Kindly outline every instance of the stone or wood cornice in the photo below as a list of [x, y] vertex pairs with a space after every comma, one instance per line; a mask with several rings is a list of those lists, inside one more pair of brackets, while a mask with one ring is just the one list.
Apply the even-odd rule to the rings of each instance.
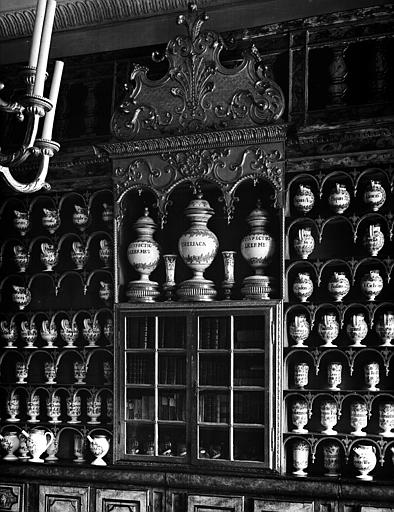
[[300, 127], [290, 134], [288, 139], [287, 150], [287, 157], [290, 159], [302, 158], [312, 156], [324, 157], [331, 154], [342, 154], [362, 152], [366, 153], [369, 152], [375, 153], [394, 149], [394, 117], [388, 117], [364, 120], [359, 122], [351, 122], [334, 125], [326, 124], [312, 125]]
[[273, 34], [284, 33], [290, 31], [296, 31], [306, 29], [310, 31], [321, 31], [322, 28], [327, 26], [331, 27], [346, 24], [362, 24], [373, 21], [382, 21], [386, 20], [390, 21], [394, 13], [394, 5], [390, 2], [374, 6], [342, 11], [303, 18], [251, 28], [244, 29], [233, 33], [234, 39], [253, 39], [267, 36], [271, 37]]
[[[185, 10], [188, 0], [132, 0], [85, 0], [83, 1], [70, 1], [58, 4], [54, 24], [56, 30], [66, 30], [86, 26], [102, 25], [111, 22], [124, 22], [132, 19], [171, 13]], [[32, 33], [35, 15], [35, 8], [5, 12], [0, 15], [0, 39], [9, 39], [28, 36]], [[231, 4], [234, 0], [199, 0], [199, 7], [216, 6]]]
[[262, 143], [279, 141], [285, 139], [287, 126], [284, 124], [279, 125], [275, 125], [237, 130], [228, 130], [162, 138], [99, 144], [95, 146], [98, 155], [104, 155], [108, 154], [115, 158], [137, 155], [152, 154], [157, 154], [168, 151], [176, 151], [184, 149], [212, 149], [218, 147], [229, 147], [254, 143]]

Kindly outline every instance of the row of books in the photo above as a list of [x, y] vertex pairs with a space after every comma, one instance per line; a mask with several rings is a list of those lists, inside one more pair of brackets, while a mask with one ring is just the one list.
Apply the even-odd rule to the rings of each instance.
[[143, 356], [139, 356], [134, 354], [128, 354], [127, 365], [127, 383], [132, 384], [153, 384], [154, 380], [153, 365], [153, 360], [150, 360]]
[[230, 340], [230, 332], [227, 333], [228, 319], [226, 318], [211, 318], [205, 317], [200, 319], [200, 340], [199, 349], [225, 349], [229, 348]]
[[185, 346], [186, 334], [185, 319], [177, 317], [166, 317], [159, 319], [159, 327], [158, 344], [159, 348], [184, 348]]
[[227, 394], [201, 393], [199, 399], [199, 421], [202, 422], [225, 423], [229, 423], [229, 398]]
[[260, 424], [264, 422], [264, 403], [262, 398], [260, 394], [252, 393], [234, 393], [234, 423], [258, 423]]
[[150, 317], [138, 318], [133, 317], [128, 319], [127, 330], [127, 348], [154, 348], [155, 333], [155, 329], [154, 318]]
[[129, 420], [141, 419], [146, 420], [154, 420], [155, 416], [155, 397], [152, 395], [142, 395], [144, 396], [134, 398], [130, 398], [127, 400], [126, 415], [126, 419]]
[[264, 366], [255, 361], [255, 358], [250, 358], [249, 356], [248, 360], [239, 360], [236, 365], [234, 369], [234, 386], [264, 386]]
[[[185, 395], [181, 393], [171, 393], [169, 394], [161, 395], [159, 398], [158, 416], [159, 420], [186, 421]], [[141, 395], [143, 396], [130, 398], [127, 400], [126, 413], [126, 420], [149, 420], [153, 421], [155, 418], [155, 399], [154, 395]]]
[[186, 384], [186, 374], [185, 357], [160, 356], [159, 361], [159, 384]]
[[184, 421], [186, 420], [185, 399], [185, 394], [181, 393], [170, 393], [172, 394], [161, 395], [159, 402], [159, 419], [163, 420]]
[[229, 359], [226, 357], [214, 358], [210, 358], [204, 357], [200, 359], [200, 372], [199, 379], [200, 385], [229, 386], [229, 375], [230, 374]]

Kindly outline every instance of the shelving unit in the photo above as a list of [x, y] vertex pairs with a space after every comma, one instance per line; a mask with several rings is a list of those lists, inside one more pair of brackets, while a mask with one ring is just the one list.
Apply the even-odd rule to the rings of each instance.
[[[113, 252], [112, 221], [112, 194], [110, 189], [83, 195], [76, 192], [66, 192], [60, 195], [39, 195], [29, 200], [11, 197], [4, 202], [1, 209], [1, 231], [6, 234], [0, 250], [2, 256], [1, 275], [1, 307], [0, 336], [3, 346], [0, 358], [1, 378], [1, 434], [16, 430], [21, 446], [25, 441], [22, 430], [28, 433], [34, 428], [41, 428], [52, 432], [55, 437], [44, 458], [47, 462], [70, 461], [80, 463], [92, 460], [85, 437], [97, 433], [112, 436], [113, 395], [112, 390], [113, 366], [113, 339], [114, 335], [112, 301], [107, 291], [112, 287], [113, 273], [110, 266]], [[31, 459], [28, 451], [19, 450], [18, 456], [23, 462]]]
[[[288, 175], [286, 211], [286, 294], [284, 346], [285, 379], [284, 384], [285, 412], [283, 430], [287, 472], [296, 473], [295, 453], [300, 445], [300, 438], [307, 442], [308, 459], [304, 465], [304, 472], [309, 474], [334, 476], [355, 474], [354, 462], [356, 447], [371, 446], [378, 464], [367, 472], [378, 478], [384, 478], [392, 472], [391, 450], [394, 446], [390, 425], [394, 414], [393, 363], [394, 311], [392, 275], [393, 266], [392, 181], [391, 170], [373, 167], [346, 173], [339, 170], [322, 172], [318, 174], [296, 173]], [[307, 291], [301, 293], [293, 286], [300, 273], [308, 273], [314, 288], [308, 282]], [[362, 478], [367, 479], [372, 475], [366, 474]]]
[[277, 357], [273, 334], [281, 310], [279, 301], [268, 301], [263, 305], [250, 302], [227, 301], [211, 304], [192, 304], [186, 309], [179, 303], [166, 303], [146, 305], [119, 305], [117, 311], [120, 334], [117, 350], [119, 355], [119, 383], [116, 395], [120, 397], [116, 408], [119, 412], [120, 442], [116, 456], [120, 460], [148, 460], [190, 463], [259, 464], [263, 467], [273, 467], [272, 443], [278, 421], [277, 412], [273, 407], [271, 392], [279, 385], [274, 377]]

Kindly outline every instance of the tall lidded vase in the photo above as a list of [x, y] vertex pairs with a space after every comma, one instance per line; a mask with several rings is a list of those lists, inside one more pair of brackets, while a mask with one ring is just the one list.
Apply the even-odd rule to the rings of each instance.
[[218, 250], [219, 244], [218, 240], [215, 234], [207, 228], [207, 223], [214, 213], [207, 200], [203, 199], [200, 193], [196, 198], [192, 199], [185, 210], [185, 215], [190, 221], [190, 227], [180, 238], [178, 242], [178, 248], [180, 256], [188, 267], [192, 270], [194, 275], [191, 279], [182, 282], [177, 290], [177, 294], [181, 300], [188, 301], [210, 301], [214, 299], [217, 293], [213, 282], [204, 278], [204, 272], [212, 263]]
[[137, 239], [129, 244], [127, 254], [130, 265], [140, 274], [139, 280], [130, 281], [128, 285], [127, 295], [130, 302], [153, 302], [159, 294], [158, 289], [158, 283], [150, 280], [149, 277], [152, 271], [157, 267], [160, 257], [159, 246], [157, 242], [153, 239], [153, 235], [156, 230], [156, 224], [153, 219], [149, 216], [149, 211], [146, 207], [144, 213], [132, 226], [137, 233]]
[[250, 233], [243, 238], [241, 242], [241, 254], [247, 262], [255, 271], [255, 275], [244, 278], [242, 290], [241, 291], [245, 298], [258, 300], [265, 299], [270, 299], [269, 295], [272, 290], [272, 279], [264, 274], [264, 269], [270, 261], [274, 252], [274, 241], [272, 237], [266, 230], [266, 226], [268, 223], [268, 215], [266, 211], [262, 209], [260, 201], [257, 201], [256, 207], [249, 215], [246, 220], [251, 227]]

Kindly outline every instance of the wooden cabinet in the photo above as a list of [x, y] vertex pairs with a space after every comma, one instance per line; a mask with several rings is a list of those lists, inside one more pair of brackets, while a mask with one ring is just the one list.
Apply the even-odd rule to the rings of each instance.
[[279, 389], [277, 348], [279, 344], [277, 336], [281, 308], [279, 302], [269, 301], [264, 305], [248, 302], [226, 301], [213, 304], [190, 304], [187, 309], [180, 303], [163, 303], [158, 305], [118, 305], [117, 310], [117, 321], [121, 331], [117, 345], [119, 370], [116, 394], [119, 398], [116, 409], [119, 415], [117, 422], [120, 426], [120, 441], [116, 457], [120, 460], [153, 460], [165, 462], [239, 464], [275, 468], [273, 449], [279, 421], [272, 394]]
[[148, 512], [149, 508], [149, 498], [148, 491], [142, 491], [134, 490], [130, 491], [105, 489], [98, 489], [96, 492], [96, 512]]
[[39, 503], [38, 512], [89, 512], [90, 508], [89, 493], [89, 487], [72, 487], [58, 486], [42, 485], [39, 489]]

